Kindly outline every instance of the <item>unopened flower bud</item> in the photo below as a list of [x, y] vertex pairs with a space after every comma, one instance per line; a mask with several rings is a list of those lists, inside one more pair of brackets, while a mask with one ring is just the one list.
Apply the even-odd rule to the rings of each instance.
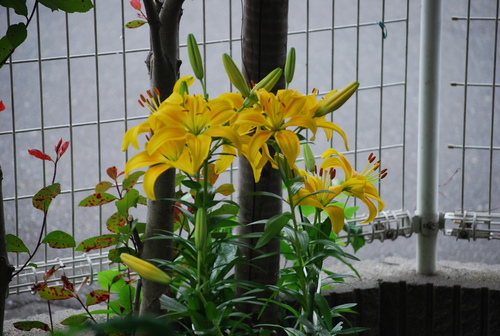
[[141, 259], [126, 253], [122, 253], [120, 256], [122, 262], [139, 275], [145, 279], [163, 284], [170, 284], [171, 280], [171, 277], [157, 267], [150, 263]]
[[314, 117], [321, 117], [329, 113], [334, 111], [339, 108], [352, 96], [359, 86], [359, 83], [356, 81], [344, 87], [342, 90], [337, 91], [335, 90], [326, 96], [324, 100], [315, 112]]
[[222, 57], [224, 67], [229, 78], [231, 82], [239, 91], [244, 97], [250, 97], [250, 90], [246, 81], [245, 80], [243, 75], [232, 59], [228, 54], [224, 53]]
[[189, 34], [187, 42], [188, 54], [191, 65], [197, 79], [202, 80], [204, 76], [204, 72], [202, 60], [198, 46], [197, 42], [193, 34]]

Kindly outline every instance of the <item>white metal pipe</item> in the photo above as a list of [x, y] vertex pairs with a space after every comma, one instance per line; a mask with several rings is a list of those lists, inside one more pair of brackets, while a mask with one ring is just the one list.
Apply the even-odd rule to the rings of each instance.
[[417, 236], [417, 273], [430, 275], [436, 273], [438, 223], [439, 219], [438, 202], [438, 157], [439, 123], [439, 70], [441, 23], [441, 0], [422, 0], [421, 15], [420, 60], [419, 78], [418, 157], [417, 186], [417, 201], [416, 214], [420, 219], [420, 231]]

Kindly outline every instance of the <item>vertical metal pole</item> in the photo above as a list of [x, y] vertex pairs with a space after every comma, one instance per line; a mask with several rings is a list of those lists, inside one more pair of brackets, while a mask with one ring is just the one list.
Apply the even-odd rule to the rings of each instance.
[[441, 0], [422, 0], [421, 21], [419, 86], [418, 153], [417, 192], [417, 205], [416, 214], [420, 219], [420, 226], [417, 238], [417, 272], [421, 274], [434, 274], [436, 270], [436, 258], [437, 234], [439, 229], [438, 194], [438, 150], [439, 128], [439, 73], [441, 18]]

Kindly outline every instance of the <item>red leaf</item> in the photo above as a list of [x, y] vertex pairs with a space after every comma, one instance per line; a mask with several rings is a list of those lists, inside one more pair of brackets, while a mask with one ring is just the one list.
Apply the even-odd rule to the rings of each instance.
[[4, 111], [6, 108], [3, 102], [3, 101], [0, 100], [0, 112]]
[[116, 180], [118, 176], [117, 168], [114, 166], [110, 167], [106, 170], [106, 171], [108, 175], [111, 179]]
[[133, 8], [139, 11], [141, 10], [141, 4], [140, 0], [131, 0], [130, 3]]
[[104, 290], [95, 290], [90, 292], [90, 293], [86, 295], [87, 297], [86, 302], [86, 306], [94, 305], [105, 301], [108, 300], [108, 299], [110, 295], [108, 291]]
[[40, 329], [44, 331], [50, 331], [50, 326], [45, 323], [38, 321], [21, 321], [13, 323], [13, 325], [16, 329], [25, 331], [29, 331], [32, 329]]
[[36, 157], [37, 158], [42, 160], [53, 161], [51, 157], [48, 155], [44, 153], [37, 149], [29, 149], [28, 152], [31, 155]]
[[69, 146], [70, 142], [69, 141], [65, 141], [67, 142], [64, 142], [57, 153], [58, 157], [63, 157], [61, 156], [65, 153]]
[[63, 284], [64, 288], [72, 292], [75, 292], [74, 284], [68, 279], [66, 275], [62, 274], [64, 275], [61, 275], [61, 280]]

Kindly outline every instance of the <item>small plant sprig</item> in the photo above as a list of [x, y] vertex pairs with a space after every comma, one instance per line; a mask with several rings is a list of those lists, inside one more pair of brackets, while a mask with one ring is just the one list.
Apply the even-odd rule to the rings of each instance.
[[69, 141], [64, 142], [61, 138], [54, 148], [56, 155], [54, 159], [49, 155], [37, 149], [32, 149], [28, 150], [29, 154], [43, 161], [48, 161], [53, 163], [53, 173], [50, 185], [44, 187], [35, 194], [32, 199], [32, 205], [37, 209], [43, 212], [43, 216], [42, 223], [38, 237], [37, 243], [32, 251], [26, 246], [22, 239], [12, 234], [6, 234], [7, 246], [7, 251], [17, 253], [27, 253], [28, 257], [22, 266], [13, 273], [12, 278], [24, 270], [31, 262], [36, 253], [42, 244], [48, 244], [50, 247], [59, 249], [64, 248], [71, 248], [76, 246], [73, 237], [69, 234], [59, 230], [54, 231], [44, 236], [46, 228], [49, 210], [52, 200], [58, 196], [61, 192], [60, 184], [56, 182], [57, 170], [59, 161], [69, 147]]

